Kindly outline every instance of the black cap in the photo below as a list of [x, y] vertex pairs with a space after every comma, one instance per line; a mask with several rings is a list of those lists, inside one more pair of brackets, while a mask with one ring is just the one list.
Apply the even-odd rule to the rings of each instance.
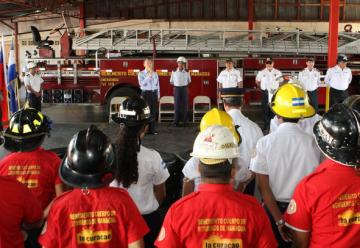
[[342, 54], [340, 55], [338, 55], [337, 60], [337, 62], [348, 62], [348, 59], [346, 55]]
[[273, 62], [272, 58], [268, 57], [267, 57], [265, 61], [266, 64], [272, 64]]
[[224, 102], [232, 106], [241, 106], [242, 104], [243, 97], [244, 93], [244, 90], [241, 88], [222, 88], [220, 92], [221, 98], [222, 98]]
[[357, 111], [350, 108], [343, 104], [336, 104], [326, 113], [320, 121], [315, 124], [313, 130], [318, 146], [325, 155], [335, 161], [348, 166], [360, 166], [360, 115]]

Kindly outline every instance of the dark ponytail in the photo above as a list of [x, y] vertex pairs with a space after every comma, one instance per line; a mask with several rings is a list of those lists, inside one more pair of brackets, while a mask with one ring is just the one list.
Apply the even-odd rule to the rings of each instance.
[[137, 153], [139, 152], [141, 143], [140, 138], [140, 133], [144, 126], [132, 127], [128, 127], [124, 125], [120, 125], [120, 130], [118, 138], [115, 144], [117, 163], [115, 173], [115, 178], [123, 187], [128, 188], [132, 184], [137, 182], [139, 175], [138, 170], [138, 166]]

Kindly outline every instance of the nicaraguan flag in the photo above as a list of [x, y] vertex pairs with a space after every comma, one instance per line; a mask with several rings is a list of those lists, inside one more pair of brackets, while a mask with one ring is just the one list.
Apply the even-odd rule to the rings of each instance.
[[292, 106], [303, 106], [305, 105], [305, 101], [304, 98], [300, 97], [301, 98], [292, 98]]
[[12, 40], [11, 47], [9, 54], [8, 71], [7, 83], [7, 87], [10, 97], [9, 102], [10, 100], [10, 111], [13, 113], [17, 111], [18, 109], [17, 101], [16, 97], [16, 93], [15, 89], [16, 85], [14, 84], [18, 83], [16, 81], [17, 76], [16, 73], [15, 54], [13, 41]]

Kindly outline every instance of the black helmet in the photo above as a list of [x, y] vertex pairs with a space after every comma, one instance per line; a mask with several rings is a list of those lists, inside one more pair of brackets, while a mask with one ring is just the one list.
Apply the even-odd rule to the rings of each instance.
[[350, 96], [344, 100], [343, 104], [359, 112], [360, 114], [360, 95], [353, 95], [351, 96]]
[[31, 151], [35, 149], [41, 145], [44, 140], [45, 136], [50, 133], [51, 127], [51, 122], [48, 117], [44, 115], [36, 109], [29, 108], [27, 109], [22, 109], [14, 113], [10, 119], [9, 127], [5, 131], [4, 135], [5, 141], [4, 147], [10, 151]]
[[331, 159], [348, 166], [360, 166], [360, 114], [356, 111], [342, 104], [336, 104], [326, 113], [320, 121], [315, 124], [313, 131], [318, 145], [324, 154]]
[[115, 156], [114, 149], [107, 136], [94, 126], [90, 126], [87, 130], [83, 130], [74, 135], [69, 144], [67, 153], [60, 167], [59, 172], [61, 179], [69, 186], [81, 188], [99, 188], [107, 185], [114, 179], [113, 170], [115, 166]]
[[144, 125], [152, 121], [153, 119], [151, 115], [149, 106], [147, 104], [144, 99], [139, 96], [133, 96], [129, 98], [128, 98], [122, 102], [120, 106], [118, 115], [111, 116], [116, 123], [122, 123], [129, 127], [136, 127]]

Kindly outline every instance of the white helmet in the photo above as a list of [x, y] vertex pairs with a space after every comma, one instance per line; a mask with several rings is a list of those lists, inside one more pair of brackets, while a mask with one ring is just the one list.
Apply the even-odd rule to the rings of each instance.
[[201, 162], [208, 165], [221, 163], [227, 160], [239, 157], [238, 147], [237, 142], [234, 136], [228, 128], [223, 126], [218, 125], [214, 125], [209, 127], [203, 131], [199, 133], [194, 143], [193, 151], [190, 155], [194, 157], [199, 158]]
[[26, 67], [28, 68], [26, 69], [31, 69], [36, 67], [37, 65], [33, 62], [29, 62]]
[[181, 62], [185, 64], [186, 62], [187, 64], [187, 61], [185, 57], [181, 56], [177, 58], [177, 62]]

